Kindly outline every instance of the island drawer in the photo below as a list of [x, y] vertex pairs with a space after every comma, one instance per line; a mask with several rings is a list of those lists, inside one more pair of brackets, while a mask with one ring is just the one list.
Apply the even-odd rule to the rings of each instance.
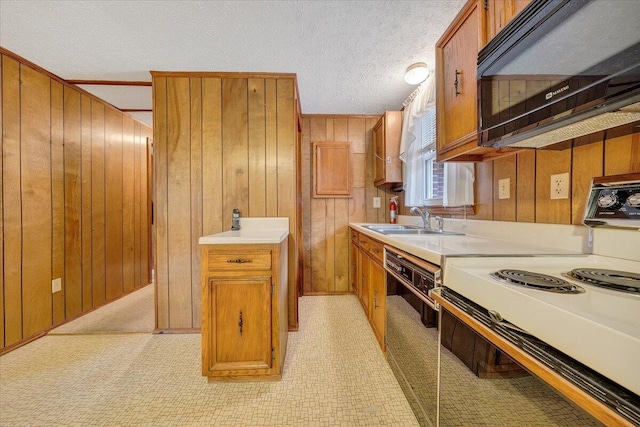
[[270, 250], [245, 252], [247, 251], [230, 251], [220, 252], [210, 250], [208, 253], [208, 270], [215, 271], [241, 270], [245, 271], [250, 270], [267, 270], [271, 269], [271, 265], [272, 259]]

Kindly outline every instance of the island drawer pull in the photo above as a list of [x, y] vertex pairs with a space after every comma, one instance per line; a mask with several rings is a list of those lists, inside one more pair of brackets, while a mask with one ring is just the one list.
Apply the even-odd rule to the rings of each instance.
[[237, 259], [229, 259], [225, 262], [230, 263], [234, 263], [238, 264], [247, 263], [251, 263], [254, 261], [251, 259], [243, 259], [239, 258]]

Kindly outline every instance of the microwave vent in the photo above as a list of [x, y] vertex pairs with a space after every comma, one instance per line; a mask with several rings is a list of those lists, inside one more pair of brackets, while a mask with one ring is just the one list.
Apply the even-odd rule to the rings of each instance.
[[571, 124], [510, 144], [511, 147], [532, 148], [538, 148], [586, 135], [619, 126], [635, 122], [640, 120], [640, 102], [626, 106], [616, 111], [609, 112]]

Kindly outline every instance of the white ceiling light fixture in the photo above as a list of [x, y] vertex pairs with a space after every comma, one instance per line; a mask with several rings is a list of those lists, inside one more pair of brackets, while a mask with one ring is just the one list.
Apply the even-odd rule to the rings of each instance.
[[405, 81], [409, 84], [415, 85], [420, 83], [424, 81], [429, 75], [429, 71], [426, 63], [422, 62], [418, 62], [409, 66], [406, 71], [405, 77]]

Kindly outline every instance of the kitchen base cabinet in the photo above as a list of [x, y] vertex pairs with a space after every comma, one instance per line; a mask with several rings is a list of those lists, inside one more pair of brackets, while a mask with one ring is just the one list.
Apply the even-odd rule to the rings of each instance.
[[359, 297], [364, 310], [369, 318], [369, 312], [370, 288], [369, 290], [370, 283], [369, 270], [371, 261], [369, 257], [361, 249], [359, 256], [360, 260], [361, 282], [361, 291]]
[[288, 329], [287, 294], [287, 239], [280, 244], [208, 245], [202, 245], [202, 374], [212, 380], [232, 381], [237, 380], [263, 380], [280, 379], [286, 351]]
[[358, 261], [359, 253], [359, 248], [355, 243], [351, 242], [350, 247], [350, 285], [351, 291], [359, 297], [359, 283], [357, 279], [359, 276], [358, 267], [359, 269], [359, 259]]
[[374, 333], [382, 350], [385, 351], [386, 344], [385, 339], [386, 313], [386, 290], [385, 281], [386, 273], [383, 267], [376, 262], [372, 261], [369, 264], [370, 303], [369, 304], [369, 320]]
[[351, 281], [355, 292], [358, 297], [383, 352], [385, 351], [386, 317], [386, 272], [383, 266], [383, 244], [351, 229], [351, 247], [352, 253]]

